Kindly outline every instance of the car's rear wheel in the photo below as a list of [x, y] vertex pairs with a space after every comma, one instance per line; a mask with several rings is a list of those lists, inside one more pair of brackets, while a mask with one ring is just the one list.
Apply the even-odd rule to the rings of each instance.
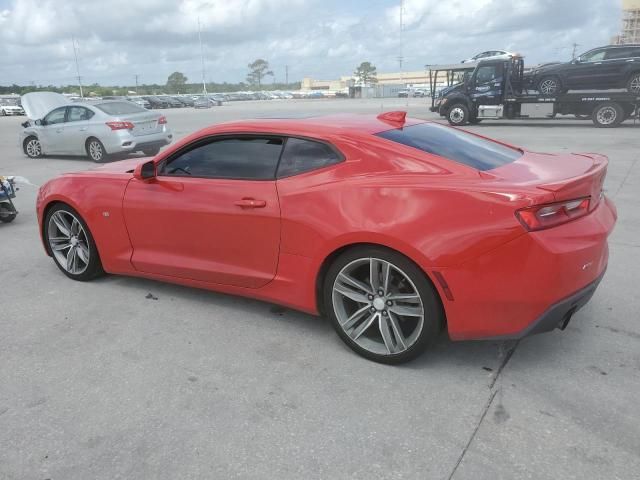
[[44, 236], [48, 250], [60, 270], [71, 279], [82, 281], [90, 280], [104, 273], [94, 240], [88, 227], [76, 210], [65, 204], [58, 204], [47, 213], [44, 225]]
[[637, 73], [632, 74], [627, 84], [627, 88], [629, 92], [637, 94], [640, 94], [640, 72], [635, 72]]
[[625, 114], [623, 109], [617, 102], [604, 102], [598, 105], [597, 105], [592, 114], [592, 120], [595, 125], [600, 128], [612, 128], [618, 126], [624, 119]]
[[23, 148], [24, 152], [28, 157], [33, 158], [37, 158], [42, 156], [42, 148], [38, 138], [34, 136], [29, 136], [31, 137], [27, 137], [23, 143]]
[[4, 109], [0, 109], [0, 116], [5, 116], [7, 115], [5, 110]]
[[379, 247], [359, 247], [347, 251], [337, 257], [327, 272], [324, 283], [324, 307], [337, 333], [350, 348], [362, 356], [381, 363], [394, 364], [406, 362], [420, 355], [437, 336], [443, 323], [443, 311], [437, 293], [424, 273], [411, 261], [399, 253]]
[[451, 106], [447, 113], [447, 118], [450, 124], [457, 126], [466, 125], [469, 121], [469, 111], [466, 105], [459, 103]]
[[556, 94], [561, 93], [562, 87], [560, 81], [558, 77], [552, 76], [547, 76], [540, 79], [538, 83], [537, 89], [541, 94], [548, 95], [552, 95]]
[[94, 138], [89, 138], [86, 143], [86, 152], [90, 159], [97, 163], [101, 163], [107, 160], [108, 156], [104, 146], [98, 139]]
[[147, 148], [142, 150], [143, 154], [147, 156], [153, 156], [157, 155], [160, 151], [160, 148], [158, 147], [155, 147], [151, 148]]

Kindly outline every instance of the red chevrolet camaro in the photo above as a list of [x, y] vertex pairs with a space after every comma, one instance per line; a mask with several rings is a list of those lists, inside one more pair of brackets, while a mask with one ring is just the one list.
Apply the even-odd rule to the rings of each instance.
[[616, 221], [616, 208], [603, 193], [607, 157], [590, 153], [555, 155], [531, 152], [433, 122], [406, 118], [403, 111], [377, 115], [344, 115], [298, 119], [264, 119], [221, 124], [198, 131], [154, 157], [115, 162], [90, 171], [62, 175], [46, 183], [38, 192], [37, 211], [45, 250], [69, 278], [87, 281], [105, 272], [143, 277], [267, 300], [309, 313], [328, 315], [344, 343], [363, 356], [385, 363], [399, 363], [418, 356], [444, 327], [452, 339], [513, 338], [565, 327], [572, 315], [589, 300], [606, 270], [608, 255], [607, 239]]

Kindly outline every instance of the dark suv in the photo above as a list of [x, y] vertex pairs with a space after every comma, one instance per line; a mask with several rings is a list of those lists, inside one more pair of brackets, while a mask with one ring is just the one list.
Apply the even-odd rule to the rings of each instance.
[[626, 45], [614, 45], [593, 49], [581, 55], [572, 61], [567, 63], [543, 65], [525, 75], [528, 85], [543, 94], [550, 94], [563, 93], [568, 90], [603, 89], [612, 89], [625, 88], [630, 92], [640, 94], [640, 44], [628, 44]]

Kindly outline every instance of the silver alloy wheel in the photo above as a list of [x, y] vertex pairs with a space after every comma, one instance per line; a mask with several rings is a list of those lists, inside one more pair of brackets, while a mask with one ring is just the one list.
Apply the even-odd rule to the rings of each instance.
[[407, 350], [416, 343], [424, 327], [424, 309], [422, 300], [416, 287], [407, 274], [388, 261], [376, 258], [361, 258], [351, 262], [341, 269], [334, 282], [332, 293], [332, 303], [336, 317], [343, 331], [358, 345], [369, 352], [381, 355], [399, 354]]
[[548, 79], [546, 80], [540, 84], [540, 92], [544, 94], [553, 94], [557, 92], [558, 86], [556, 81], [552, 79]]
[[50, 218], [47, 231], [47, 236], [50, 249], [58, 264], [66, 271], [74, 275], [80, 275], [87, 269], [90, 259], [90, 251], [87, 235], [79, 220], [70, 212], [62, 210], [57, 210]]
[[459, 123], [463, 121], [465, 115], [464, 110], [460, 107], [455, 107], [450, 110], [449, 115], [450, 120], [454, 123]]
[[631, 81], [629, 85], [629, 88], [631, 92], [636, 93], [640, 93], [640, 75], [636, 75]]
[[602, 108], [597, 111], [597, 120], [599, 124], [604, 125], [608, 125], [613, 124], [616, 120], [618, 114], [615, 108], [610, 106], [607, 106]]
[[39, 140], [35, 138], [31, 138], [27, 143], [26, 146], [26, 152], [29, 157], [39, 157], [41, 154], [41, 146]]
[[98, 141], [94, 140], [89, 143], [89, 154], [92, 160], [97, 161], [99, 161], [103, 159], [104, 153], [102, 146]]

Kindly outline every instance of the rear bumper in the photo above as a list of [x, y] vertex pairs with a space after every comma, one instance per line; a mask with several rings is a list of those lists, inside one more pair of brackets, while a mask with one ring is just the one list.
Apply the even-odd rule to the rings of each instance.
[[507, 340], [508, 339], [519, 339], [528, 336], [551, 331], [557, 329], [564, 330], [575, 313], [581, 308], [586, 305], [593, 295], [604, 276], [604, 271], [596, 280], [563, 300], [553, 305], [549, 308], [538, 318], [522, 331], [515, 334], [493, 337], [493, 339]]
[[173, 136], [171, 131], [165, 127], [162, 132], [145, 135], [136, 136], [125, 130], [118, 131], [118, 135], [111, 135], [107, 137], [101, 138], [106, 150], [109, 154], [141, 151], [145, 149], [160, 147], [166, 146], [172, 142]]
[[458, 266], [440, 270], [455, 300], [447, 300], [441, 291], [450, 337], [455, 340], [474, 339], [517, 338], [554, 329], [562, 323], [567, 314], [571, 315], [588, 301], [604, 275], [608, 261], [608, 249], [607, 238], [613, 229], [616, 219], [616, 209], [606, 197], [592, 213], [583, 218], [551, 229], [524, 234], [502, 246], [477, 258]]

